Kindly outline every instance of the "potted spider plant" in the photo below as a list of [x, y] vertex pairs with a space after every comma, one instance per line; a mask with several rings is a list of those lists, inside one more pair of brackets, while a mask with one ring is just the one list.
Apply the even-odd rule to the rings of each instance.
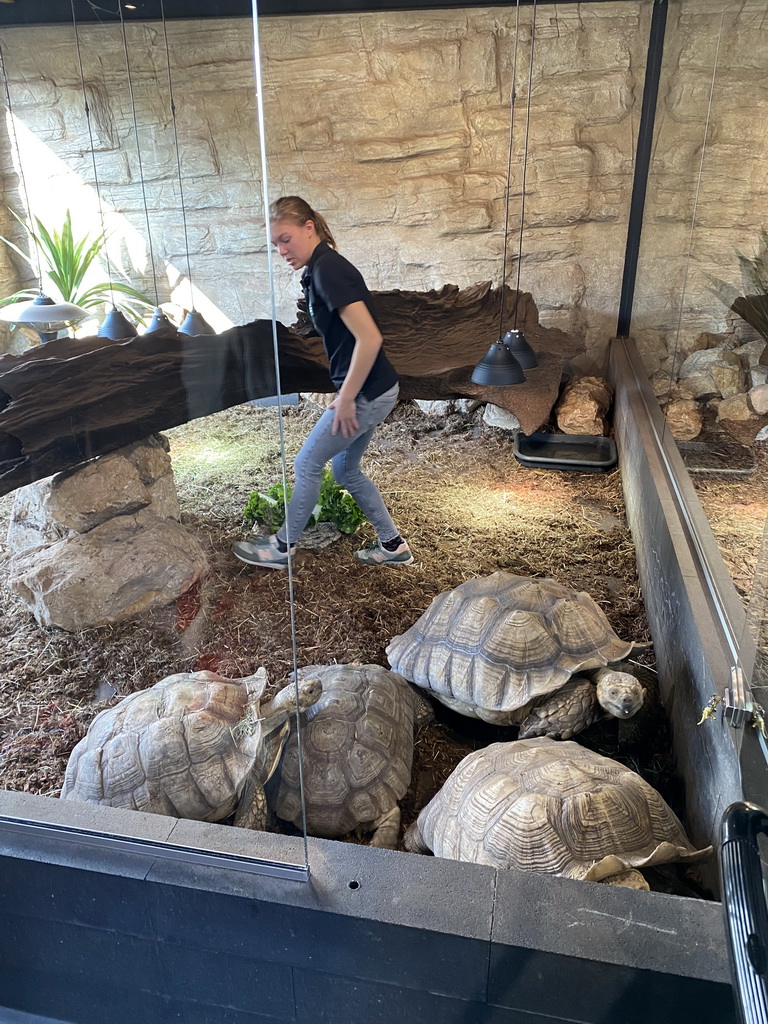
[[[47, 290], [51, 284], [61, 302], [71, 303], [84, 309], [98, 309], [108, 303], [140, 320], [145, 310], [155, 307], [149, 298], [126, 282], [111, 279], [95, 284], [85, 284], [86, 275], [95, 266], [108, 241], [108, 235], [105, 231], [94, 235], [89, 232], [76, 238], [72, 228], [71, 213], [67, 209], [61, 229], [50, 229], [37, 217], [33, 218], [35, 228], [31, 227], [12, 210], [13, 215], [26, 230], [39, 257], [39, 272], [45, 279]], [[39, 290], [22, 289], [9, 296], [0, 299], [0, 307], [39, 298]], [[38, 268], [35, 260], [7, 237], [0, 236], [1, 240], [37, 272]], [[50, 338], [40, 331], [44, 341]]]

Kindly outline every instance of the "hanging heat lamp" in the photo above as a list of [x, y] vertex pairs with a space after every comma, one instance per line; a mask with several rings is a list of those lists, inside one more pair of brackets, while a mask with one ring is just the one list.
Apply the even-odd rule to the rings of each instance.
[[176, 329], [175, 325], [161, 308], [160, 306], [156, 306], [154, 310], [154, 314], [146, 329], [146, 333], [148, 333], [165, 328], [171, 328]]
[[156, 304], [152, 318], [146, 328], [145, 334], [162, 329], [176, 329], [176, 326], [162, 309], [159, 303], [159, 295], [147, 201], [141, 149], [139, 138], [135, 99], [128, 48], [123, 9], [136, 9], [133, 5], [123, 4], [118, 6], [119, 10], [127, 80], [131, 104], [139, 174], [142, 193], [147, 235], [147, 241], [149, 252], [149, 260], [153, 281], [153, 287]]
[[113, 307], [99, 327], [97, 332], [97, 336], [107, 338], [111, 340], [122, 340], [138, 336], [138, 331], [135, 325], [127, 318], [123, 312], [113, 305]]
[[509, 222], [509, 211], [516, 94], [515, 90], [519, 21], [519, 0], [517, 0], [516, 11], [512, 83], [510, 98], [510, 127], [505, 195], [505, 224], [499, 311], [499, 338], [476, 365], [470, 378], [472, 382], [487, 386], [508, 386], [525, 382], [524, 370], [538, 366], [538, 359], [517, 324], [524, 215], [531, 91], [536, 12], [536, 0], [534, 0], [531, 30], [531, 44], [523, 167], [521, 215], [517, 265], [517, 286], [514, 311], [514, 327], [504, 332], [503, 328]]
[[73, 328], [89, 315], [88, 311], [72, 303], [55, 301], [42, 292], [30, 303], [19, 303], [0, 309], [0, 319], [13, 324], [20, 324], [35, 330], [39, 334], [42, 344], [56, 339], [59, 331]]
[[187, 267], [187, 279], [190, 287], [191, 307], [184, 320], [178, 330], [180, 334], [184, 334], [188, 336], [212, 335], [216, 333], [200, 313], [196, 310], [194, 302], [194, 290], [192, 280], [187, 223], [185, 207], [177, 122], [172, 80], [170, 54], [166, 21], [164, 7], [164, 0], [160, 0], [160, 9], [166, 53], [170, 110], [171, 110], [177, 167], [178, 184], [184, 236]]
[[211, 335], [216, 333], [201, 314], [193, 308], [188, 313], [178, 330], [179, 334], [184, 334], [188, 336]]
[[[36, 331], [43, 343], [55, 340], [61, 330], [73, 328], [90, 315], [88, 311], [72, 303], [66, 302], [57, 302], [44, 293], [42, 287], [42, 273], [39, 242], [34, 232], [28, 231], [34, 243], [37, 265], [37, 277], [39, 294], [33, 301], [16, 303], [0, 308], [0, 320], [16, 325], [21, 324]], [[9, 85], [2, 48], [0, 48], [0, 66], [2, 73], [5, 97], [19, 170], [19, 175], [23, 191], [25, 208], [29, 213], [31, 209], [19, 144], [12, 109]]]

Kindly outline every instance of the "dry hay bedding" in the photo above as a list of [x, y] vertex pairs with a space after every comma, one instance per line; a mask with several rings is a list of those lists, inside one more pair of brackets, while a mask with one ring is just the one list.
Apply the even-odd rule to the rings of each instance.
[[[437, 593], [500, 568], [520, 574], [546, 576], [594, 595], [620, 637], [648, 640], [631, 539], [625, 521], [619, 472], [594, 475], [522, 468], [514, 458], [510, 436], [482, 424], [479, 410], [472, 420], [429, 418], [413, 404], [401, 404], [375, 435], [366, 463], [416, 556], [415, 565], [401, 571], [366, 567], [353, 562], [353, 550], [373, 537], [370, 526], [322, 551], [301, 553], [295, 561], [294, 589], [299, 664], [359, 661], [386, 664], [384, 649], [390, 638], [408, 628]], [[0, 787], [47, 795], [58, 794], [69, 753], [96, 714], [128, 694], [181, 669], [212, 669], [231, 676], [244, 675], [264, 664], [274, 681], [283, 680], [292, 667], [287, 574], [252, 569], [234, 560], [230, 545], [242, 535], [241, 511], [252, 488], [265, 488], [280, 476], [277, 411], [244, 405], [168, 431], [184, 522], [204, 544], [213, 572], [200, 593], [201, 612], [191, 630], [179, 628], [199, 609], [194, 594], [172, 616], [166, 614], [74, 634], [38, 626], [4, 585], [1, 592], [0, 679]], [[436, 722], [420, 730], [411, 789], [402, 803], [404, 829], [467, 752], [513, 733], [464, 718], [438, 706]], [[656, 724], [653, 750], [644, 742], [619, 745], [616, 721], [595, 724], [582, 741], [639, 769], [679, 811], [668, 743]], [[321, 410], [311, 402], [283, 412], [288, 458], [293, 456]], [[7, 521], [11, 497], [0, 502], [0, 514]], [[7, 577], [7, 552], [0, 553], [0, 570]]]

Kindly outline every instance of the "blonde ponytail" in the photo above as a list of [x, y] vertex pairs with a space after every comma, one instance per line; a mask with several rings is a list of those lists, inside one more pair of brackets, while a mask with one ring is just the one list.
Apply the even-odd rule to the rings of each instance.
[[306, 201], [297, 196], [285, 196], [279, 198], [270, 204], [269, 214], [272, 221], [290, 221], [299, 225], [304, 225], [309, 219], [314, 222], [316, 232], [320, 239], [326, 241], [332, 248], [337, 249], [335, 241], [324, 217], [314, 211]]

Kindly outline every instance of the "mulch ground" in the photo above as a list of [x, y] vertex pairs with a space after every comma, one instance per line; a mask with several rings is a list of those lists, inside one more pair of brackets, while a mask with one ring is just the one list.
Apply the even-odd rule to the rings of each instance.
[[[415, 621], [435, 595], [470, 578], [502, 570], [548, 578], [591, 593], [621, 638], [649, 641], [618, 469], [604, 474], [529, 469], [515, 461], [511, 436], [483, 425], [479, 410], [473, 418], [428, 418], [416, 406], [402, 404], [377, 432], [366, 465], [417, 559], [413, 566], [397, 570], [365, 567], [352, 560], [353, 550], [374, 538], [369, 526], [321, 551], [298, 553], [293, 580], [296, 661], [298, 665], [358, 661], [386, 665], [385, 646]], [[243, 536], [242, 510], [252, 489], [265, 489], [281, 475], [277, 411], [244, 405], [167, 432], [184, 521], [208, 553], [212, 576], [174, 609], [130, 623], [91, 629], [75, 634], [38, 626], [5, 585], [0, 586], [0, 787], [56, 796], [70, 751], [99, 710], [175, 671], [209, 669], [231, 676], [247, 675], [263, 664], [276, 685], [293, 669], [292, 614], [287, 574], [245, 567], [231, 555], [231, 544]], [[740, 590], [748, 593], [768, 507], [763, 472], [739, 481], [696, 481], [704, 504]], [[504, 732], [439, 708], [436, 721], [419, 731], [412, 786], [403, 803], [403, 823], [406, 827], [467, 752], [502, 737]], [[682, 812], [665, 728], [653, 728], [627, 740], [612, 721], [596, 724], [582, 736], [585, 743], [638, 769]], [[312, 402], [283, 411], [288, 465], [320, 411]], [[0, 500], [0, 528], [11, 512], [12, 495]], [[652, 651], [639, 656], [652, 686]], [[7, 552], [0, 549], [0, 582], [7, 576]]]

